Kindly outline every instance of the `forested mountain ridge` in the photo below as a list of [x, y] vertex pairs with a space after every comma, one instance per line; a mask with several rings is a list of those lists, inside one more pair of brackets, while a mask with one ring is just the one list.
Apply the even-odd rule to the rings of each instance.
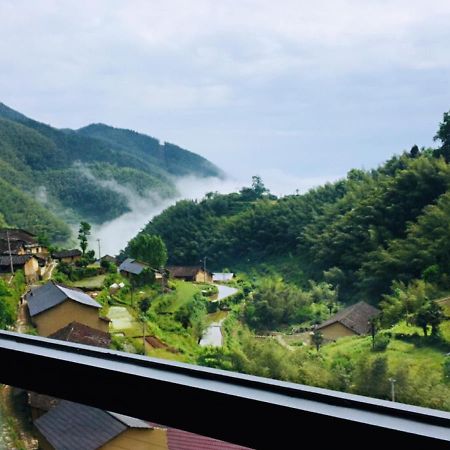
[[161, 145], [157, 139], [128, 130], [113, 128], [106, 125], [91, 125], [79, 130], [57, 129], [29, 118], [0, 102], [0, 183], [2, 187], [2, 195], [0, 199], [0, 212], [8, 225], [26, 228], [37, 233], [45, 233], [54, 240], [63, 241], [69, 237], [70, 231], [65, 222], [76, 222], [81, 219], [96, 223], [103, 223], [129, 211], [128, 200], [122, 188], [129, 190], [131, 194], [142, 195], [151, 192], [165, 198], [177, 195], [174, 180], [178, 176], [191, 175], [198, 177], [223, 176], [218, 168], [202, 157], [172, 144]]
[[340, 298], [344, 303], [364, 299], [376, 303], [389, 291], [394, 282], [408, 283], [417, 279], [430, 279], [444, 290], [450, 289], [450, 167], [449, 163], [450, 117], [446, 114], [437, 135], [442, 145], [435, 149], [418, 149], [416, 145], [410, 151], [394, 157], [378, 168], [370, 171], [351, 170], [346, 178], [309, 191], [303, 195], [292, 195], [277, 199], [268, 193], [260, 179], [254, 177], [253, 186], [229, 195], [210, 194], [200, 201], [180, 201], [152, 220], [145, 228], [146, 233], [160, 235], [167, 246], [171, 264], [195, 264], [206, 255], [211, 269], [245, 266], [255, 267], [275, 261], [279, 273], [285, 277], [290, 276], [305, 283], [309, 280], [328, 281], [338, 288]]

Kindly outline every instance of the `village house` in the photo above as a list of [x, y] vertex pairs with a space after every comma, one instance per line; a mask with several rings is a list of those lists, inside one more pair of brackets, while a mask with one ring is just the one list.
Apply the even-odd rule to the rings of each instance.
[[35, 254], [18, 254], [12, 255], [0, 255], [0, 273], [11, 273], [11, 265], [14, 271], [20, 270], [24, 270], [25, 279], [28, 284], [34, 283], [40, 279], [46, 270], [47, 260]]
[[121, 449], [148, 450], [252, 450], [244, 447], [204, 436], [122, 415], [84, 405], [34, 393], [29, 393], [29, 399], [35, 411], [33, 415], [34, 423], [38, 431], [39, 448], [46, 450], [75, 450], [86, 449], [117, 450]]
[[118, 269], [121, 275], [129, 279], [133, 277], [133, 276], [137, 276], [141, 275], [143, 271], [147, 269], [153, 272], [155, 277], [155, 282], [161, 284], [163, 281], [163, 276], [160, 271], [152, 268], [147, 264], [132, 258], [126, 258], [120, 265]]
[[126, 449], [141, 450], [168, 450], [167, 434], [165, 429], [150, 424], [142, 420], [76, 403], [62, 400], [34, 422], [37, 429], [40, 448], [44, 450], [73, 450], [88, 449], [93, 450], [97, 449], [108, 450]]
[[208, 271], [205, 272], [203, 268], [199, 266], [171, 266], [167, 268], [171, 277], [177, 279], [194, 282], [205, 283], [212, 283], [212, 273]]
[[334, 341], [341, 337], [359, 335], [364, 335], [369, 333], [371, 328], [370, 321], [374, 318], [379, 315], [380, 311], [374, 307], [365, 302], [361, 301], [339, 312], [315, 328], [321, 332], [325, 340], [330, 341]]
[[127, 258], [120, 264], [119, 269], [120, 274], [128, 279], [132, 276], [140, 275], [145, 269], [149, 269], [150, 266], [143, 262], [131, 258]]
[[49, 336], [64, 327], [75, 321], [101, 331], [108, 332], [109, 326], [109, 319], [98, 316], [101, 305], [85, 293], [77, 289], [71, 288], [52, 282], [48, 282], [47, 284], [31, 289], [25, 296], [31, 321], [41, 336]]
[[10, 229], [2, 228], [0, 231], [0, 254], [9, 254], [10, 249], [12, 254], [39, 254], [47, 256], [48, 254], [48, 249], [39, 243], [37, 237], [33, 234], [27, 231], [20, 229]]
[[103, 261], [105, 261], [112, 264], [117, 264], [117, 259], [114, 257], [110, 255], [103, 255], [98, 261], [100, 264]]
[[74, 249], [70, 250], [64, 250], [57, 252], [52, 253], [52, 258], [61, 262], [69, 264], [72, 264], [81, 259], [82, 255], [82, 252], [78, 249]]

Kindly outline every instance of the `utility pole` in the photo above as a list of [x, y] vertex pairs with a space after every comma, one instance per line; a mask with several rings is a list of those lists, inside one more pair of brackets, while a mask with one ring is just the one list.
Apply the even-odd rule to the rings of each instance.
[[146, 350], [145, 345], [146, 347], [145, 325], [145, 319], [146, 318], [142, 317], [143, 334], [143, 355], [146, 355]]
[[205, 256], [204, 255], [203, 262], [204, 277], [204, 281], [206, 284], [206, 276], [207, 278], [206, 269], [206, 261], [207, 257]]
[[98, 244], [98, 258], [100, 261], [101, 255], [100, 239], [100, 238], [95, 239], [97, 240]]
[[395, 387], [396, 379], [392, 378], [387, 379], [390, 381], [391, 385], [391, 399], [394, 403], [395, 401]]
[[12, 258], [11, 245], [10, 243], [9, 232], [10, 231], [6, 230], [7, 241], [8, 245], [8, 249], [10, 261], [11, 274], [14, 275], [14, 268]]

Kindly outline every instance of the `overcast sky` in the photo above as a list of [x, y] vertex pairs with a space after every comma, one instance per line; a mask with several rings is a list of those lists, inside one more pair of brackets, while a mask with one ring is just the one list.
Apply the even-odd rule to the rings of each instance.
[[32, 117], [59, 127], [78, 128], [94, 121], [141, 131], [200, 153], [239, 178], [261, 173], [275, 191], [302, 187], [343, 175], [352, 167], [372, 168], [391, 155], [415, 145], [430, 145], [443, 112], [450, 110], [450, 1], [417, 0], [292, 0], [152, 0], [138, 1], [0, 0], [0, 101]]

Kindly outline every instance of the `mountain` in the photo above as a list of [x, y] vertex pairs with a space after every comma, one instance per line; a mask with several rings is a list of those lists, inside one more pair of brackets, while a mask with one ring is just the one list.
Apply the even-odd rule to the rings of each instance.
[[129, 197], [136, 195], [145, 196], [150, 193], [167, 199], [176, 195], [175, 181], [177, 177], [189, 175], [197, 177], [223, 177], [223, 173], [218, 168], [201, 156], [169, 143], [162, 144], [155, 138], [129, 130], [115, 128], [102, 124], [93, 124], [78, 130], [58, 129], [32, 119], [0, 103], [0, 184], [2, 191], [0, 202], [0, 213], [8, 225], [26, 228], [37, 233], [43, 233], [58, 241], [65, 241], [70, 235], [70, 230], [66, 223], [77, 223], [80, 219], [99, 224], [113, 219], [130, 210]]
[[145, 228], [144, 232], [161, 236], [167, 246], [170, 265], [196, 265], [206, 255], [210, 270], [220, 271], [224, 268], [258, 269], [274, 273], [307, 286], [310, 280], [331, 282], [339, 292], [340, 299], [345, 302], [368, 300], [375, 304], [390, 291], [394, 282], [407, 284], [419, 279], [432, 283], [439, 291], [446, 292], [450, 289], [450, 151], [450, 128], [447, 121], [440, 126], [449, 128], [441, 148], [419, 150], [415, 145], [410, 151], [394, 157], [378, 168], [370, 171], [351, 170], [344, 179], [311, 190], [303, 195], [292, 195], [277, 199], [269, 194], [259, 179], [255, 176], [253, 186], [229, 195], [211, 194], [199, 202], [182, 200], [153, 219]]

